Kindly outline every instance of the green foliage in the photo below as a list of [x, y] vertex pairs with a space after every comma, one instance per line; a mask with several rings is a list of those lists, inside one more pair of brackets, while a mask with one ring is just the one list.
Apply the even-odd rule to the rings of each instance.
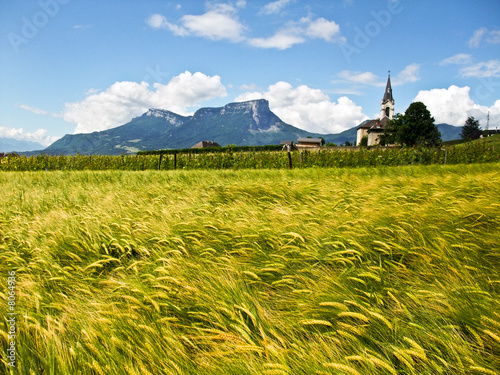
[[[173, 150], [173, 153], [161, 151], [136, 155], [106, 156], [51, 156], [41, 155], [34, 157], [15, 156], [11, 155], [0, 158], [0, 171], [89, 170], [127, 170], [131, 171], [184, 169], [188, 170], [201, 169], [275, 169], [288, 168], [288, 157], [286, 152], [278, 151], [256, 151], [254, 147], [238, 148], [227, 147], [204, 149]], [[293, 168], [338, 167], [393, 166], [415, 164], [443, 164], [445, 160], [445, 153], [439, 148], [429, 148], [425, 147], [405, 148], [392, 147], [384, 149], [375, 148], [371, 149], [362, 148], [358, 149], [325, 149], [318, 151], [295, 151], [291, 153], [292, 163]], [[500, 160], [500, 146], [487, 140], [447, 148], [447, 157], [446, 162], [450, 164], [496, 162]], [[190, 150], [204, 150], [194, 152]]]
[[359, 146], [362, 147], [367, 147], [368, 145], [368, 136], [366, 135], [361, 138]]
[[228, 146], [222, 147], [199, 148], [175, 149], [159, 150], [145, 151], [141, 151], [137, 152], [137, 155], [158, 155], [165, 154], [163, 155], [184, 154], [196, 154], [211, 153], [218, 152], [216, 153], [235, 152], [247, 152], [270, 151], [281, 151], [283, 146], [279, 145], [248, 146], [226, 145]]
[[409, 106], [404, 115], [399, 114], [395, 115], [393, 119], [388, 122], [384, 132], [384, 135], [382, 140], [384, 144], [397, 144], [409, 147], [420, 146], [435, 146], [441, 144], [441, 134], [434, 123], [434, 119], [423, 103], [419, 102], [414, 102]]
[[[500, 208], [495, 192], [500, 182], [500, 164], [414, 166], [386, 168], [276, 170], [139, 172], [108, 171], [0, 173], [0, 294], [0, 316], [6, 317], [7, 272], [15, 270], [17, 283], [17, 369], [8, 368], [3, 354], [0, 369], [1, 374], [115, 375], [350, 374], [500, 374]], [[6, 353], [8, 324], [0, 324], [0, 347]], [[363, 156], [383, 161], [392, 154], [372, 154], [366, 149]]]
[[482, 133], [482, 129], [480, 128], [479, 121], [474, 119], [474, 117], [470, 116], [466, 121], [463, 127], [462, 126], [462, 131], [459, 135], [463, 138], [461, 139], [470, 140], [479, 139]]

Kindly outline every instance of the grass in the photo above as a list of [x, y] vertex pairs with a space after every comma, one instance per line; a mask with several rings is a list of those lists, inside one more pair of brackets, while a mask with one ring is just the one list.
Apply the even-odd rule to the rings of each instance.
[[[3, 193], [0, 197], [0, 299], [7, 301], [7, 273], [15, 269], [17, 284], [17, 366], [14, 371], [6, 366], [7, 320], [0, 324], [1, 357], [0, 372], [16, 374], [415, 374], [495, 374], [500, 372], [500, 202], [498, 198], [500, 167], [498, 163], [446, 166], [439, 165], [377, 168], [220, 171], [145, 171], [20, 172], [0, 174]], [[0, 304], [0, 316], [6, 317], [6, 303]]]

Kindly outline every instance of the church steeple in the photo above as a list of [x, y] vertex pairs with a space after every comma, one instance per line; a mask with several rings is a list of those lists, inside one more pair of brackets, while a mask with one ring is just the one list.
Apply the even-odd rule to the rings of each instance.
[[390, 72], [389, 70], [388, 78], [384, 94], [381, 105], [381, 118], [382, 120], [385, 116], [392, 120], [394, 113], [394, 103], [395, 103], [392, 92], [392, 89], [390, 77]]

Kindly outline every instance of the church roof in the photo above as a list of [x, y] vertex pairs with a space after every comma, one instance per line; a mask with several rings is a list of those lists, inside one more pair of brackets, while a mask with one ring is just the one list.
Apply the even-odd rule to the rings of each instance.
[[367, 121], [357, 128], [360, 129], [369, 129], [369, 131], [383, 131], [389, 120], [389, 118], [385, 117], [382, 119], [375, 119]]
[[390, 75], [389, 74], [387, 82], [386, 87], [382, 101], [383, 104], [389, 101], [395, 102], [394, 101], [392, 93], [392, 88], [390, 79]]

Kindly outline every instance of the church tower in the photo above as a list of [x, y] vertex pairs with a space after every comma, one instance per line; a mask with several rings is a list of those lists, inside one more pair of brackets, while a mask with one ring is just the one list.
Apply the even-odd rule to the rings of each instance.
[[390, 77], [390, 71], [388, 77], [388, 78], [384, 95], [382, 100], [381, 107], [381, 114], [380, 119], [382, 120], [385, 116], [389, 119], [393, 119], [394, 111], [394, 104], [395, 102], [393, 97], [391, 84]]

